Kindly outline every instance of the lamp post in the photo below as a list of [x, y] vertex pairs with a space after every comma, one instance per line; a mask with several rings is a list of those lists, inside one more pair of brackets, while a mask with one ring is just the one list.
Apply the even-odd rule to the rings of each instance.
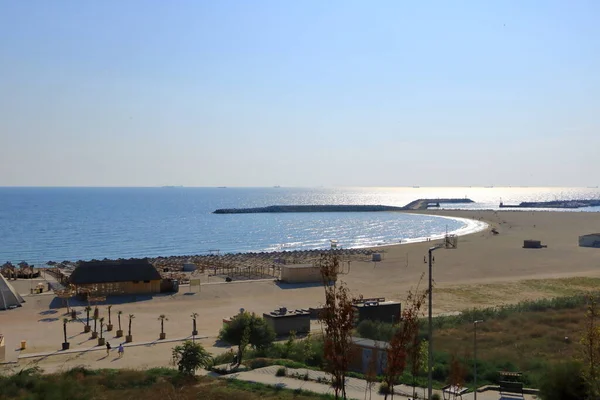
[[484, 321], [482, 320], [476, 320], [473, 322], [474, 330], [474, 400], [477, 400], [477, 324], [481, 323]]
[[428, 255], [429, 257], [428, 262], [429, 275], [428, 286], [428, 298], [429, 302], [428, 307], [428, 399], [431, 400], [433, 392], [432, 383], [433, 357], [433, 340], [432, 336], [433, 332], [432, 319], [432, 288], [433, 284], [432, 277], [432, 253], [436, 250], [443, 247], [443, 244], [439, 244], [428, 249]]

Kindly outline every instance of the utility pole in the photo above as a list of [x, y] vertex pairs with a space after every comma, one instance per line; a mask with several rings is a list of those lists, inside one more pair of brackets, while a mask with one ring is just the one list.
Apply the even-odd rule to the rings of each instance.
[[443, 247], [445, 245], [440, 244], [429, 248], [428, 254], [429, 256], [428, 262], [429, 273], [428, 286], [428, 298], [429, 302], [428, 306], [428, 399], [431, 400], [433, 392], [432, 383], [433, 359], [433, 337], [432, 314], [432, 290], [433, 286], [432, 271], [432, 253], [436, 250]]
[[481, 323], [484, 321], [482, 320], [476, 320], [473, 322], [474, 328], [474, 400], [477, 400], [477, 324]]

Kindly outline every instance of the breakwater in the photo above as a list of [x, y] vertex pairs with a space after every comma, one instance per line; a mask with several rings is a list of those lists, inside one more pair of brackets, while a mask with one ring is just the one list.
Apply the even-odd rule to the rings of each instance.
[[309, 213], [324, 212], [371, 212], [392, 211], [423, 210], [432, 207], [438, 207], [442, 204], [453, 204], [474, 203], [473, 199], [461, 198], [459, 199], [418, 199], [402, 207], [395, 206], [375, 205], [277, 205], [264, 207], [219, 209], [215, 210], [213, 214], [236, 214], [259, 213], [298, 213], [305, 212]]
[[518, 204], [511, 205], [502, 203], [502, 201], [499, 205], [500, 208], [545, 208], [568, 209], [573, 209], [578, 208], [600, 206], [600, 199], [587, 199], [585, 200], [556, 200], [552, 201], [532, 202], [522, 202]]

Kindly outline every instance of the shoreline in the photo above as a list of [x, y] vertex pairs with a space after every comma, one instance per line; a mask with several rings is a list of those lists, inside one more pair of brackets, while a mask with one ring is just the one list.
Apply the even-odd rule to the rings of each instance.
[[[412, 210], [392, 211], [410, 215], [422, 215], [462, 222], [465, 226], [454, 230], [432, 235], [406, 239], [404, 238], [396, 238], [391, 241], [386, 243], [351, 246], [340, 246], [337, 251], [352, 250], [374, 250], [387, 247], [428, 242], [442, 239], [447, 235], [454, 235], [461, 237], [477, 233], [485, 230], [489, 228], [490, 224], [485, 221], [475, 219], [445, 215], [439, 215], [438, 212], [443, 210]], [[245, 256], [252, 257], [257, 254], [273, 255], [275, 257], [283, 253], [296, 254], [311, 252], [320, 252], [332, 250], [329, 248], [315, 247], [296, 249], [283, 247], [279, 250], [262, 249], [250, 251], [235, 252], [224, 252], [219, 255], [224, 256], [244, 257]], [[195, 254], [164, 255], [158, 256], [135, 257], [125, 258], [126, 259], [139, 258], [152, 260], [181, 261], [185, 259], [209, 257], [214, 256], [208, 251], [203, 253]], [[68, 260], [56, 261], [52, 260], [38, 264], [34, 264], [36, 268], [43, 269], [52, 268], [59, 264], [70, 265], [75, 264], [80, 260]], [[21, 261], [10, 261], [15, 265]], [[47, 262], [53, 262], [57, 265], [51, 265]]]
[[[497, 229], [496, 236], [487, 230], [461, 235], [456, 250], [441, 249], [435, 253], [433, 307], [434, 315], [476, 308], [481, 308], [557, 296], [596, 288], [600, 279], [600, 249], [579, 247], [578, 236], [596, 231], [600, 223], [600, 214], [553, 212], [429, 210], [418, 213], [430, 215], [480, 220]], [[251, 281], [233, 285], [228, 283], [212, 284], [218, 277], [200, 275], [201, 287], [195, 291], [186, 286], [180, 293], [143, 298], [121, 297], [114, 303], [113, 312], [122, 311], [124, 315], [135, 314], [133, 333], [136, 342], [155, 341], [161, 329], [156, 317], [164, 313], [170, 320], [164, 326], [169, 338], [186, 337], [191, 329], [190, 313], [198, 312], [199, 335], [214, 338], [221, 327], [223, 320], [237, 313], [241, 307], [261, 315], [283, 306], [289, 309], [303, 309], [317, 306], [324, 301], [323, 285], [284, 285], [273, 280]], [[385, 251], [380, 262], [372, 262], [371, 257], [363, 256], [354, 259], [340, 278], [348, 287], [352, 296], [362, 295], [366, 298], [381, 298], [403, 302], [408, 292], [416, 288], [429, 271], [424, 258], [432, 242], [391, 244], [377, 249]], [[62, 316], [65, 309], [53, 295], [26, 295], [23, 307], [0, 312], [0, 323], [7, 342], [7, 349], [17, 349], [21, 340], [27, 340], [27, 349], [23, 354], [57, 350], [62, 342]], [[141, 365], [169, 361], [170, 347], [147, 347], [139, 357], [128, 353], [124, 359]], [[79, 324], [66, 327], [74, 346], [91, 346], [93, 342]], [[540, 249], [523, 249], [523, 240], [538, 239], [549, 247]], [[10, 281], [19, 293], [29, 293], [30, 284], [27, 280]], [[122, 362], [100, 361], [90, 356], [88, 363], [97, 366], [118, 366]], [[42, 365], [60, 366], [58, 358], [48, 358]], [[84, 304], [74, 304], [80, 318], [85, 318]], [[100, 304], [102, 316], [106, 316], [106, 305]], [[215, 346], [213, 351], [227, 351]], [[83, 362], [74, 358], [70, 364]], [[11, 358], [20, 353], [10, 351]], [[213, 338], [206, 345], [214, 346]], [[110, 335], [111, 343], [116, 340]]]

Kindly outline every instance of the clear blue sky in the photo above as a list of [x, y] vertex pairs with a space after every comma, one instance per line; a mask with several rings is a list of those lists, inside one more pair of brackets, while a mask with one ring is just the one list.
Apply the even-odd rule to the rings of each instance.
[[583, 186], [600, 184], [600, 3], [596, 1], [480, 1], [280, 1], [8, 1], [0, 1], [0, 186], [22, 185], [65, 186], [145, 186], [168, 185], [205, 186], [375, 186], [530, 185]]

